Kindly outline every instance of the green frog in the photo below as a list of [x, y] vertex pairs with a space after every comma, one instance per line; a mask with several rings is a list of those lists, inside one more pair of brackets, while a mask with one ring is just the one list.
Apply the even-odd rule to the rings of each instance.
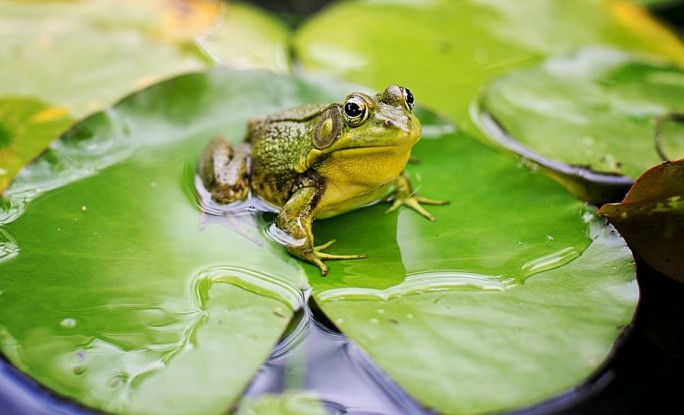
[[409, 89], [393, 85], [374, 96], [358, 92], [349, 94], [343, 102], [324, 105], [311, 104], [250, 120], [245, 142], [234, 148], [223, 138], [215, 138], [206, 148], [201, 158], [198, 172], [205, 187], [215, 201], [224, 204], [247, 199], [250, 193], [278, 209], [273, 232], [289, 253], [319, 267], [322, 275], [327, 275], [328, 269], [323, 260], [365, 259], [366, 255], [336, 255], [324, 252], [335, 240], [315, 247], [312, 226], [313, 219], [330, 217], [383, 200], [391, 201], [390, 212], [403, 205], [410, 207], [429, 220], [434, 222], [434, 217], [422, 207], [420, 203], [438, 205], [448, 203], [415, 195], [404, 169], [410, 157], [412, 147], [421, 137], [421, 124], [413, 113], [414, 97]]

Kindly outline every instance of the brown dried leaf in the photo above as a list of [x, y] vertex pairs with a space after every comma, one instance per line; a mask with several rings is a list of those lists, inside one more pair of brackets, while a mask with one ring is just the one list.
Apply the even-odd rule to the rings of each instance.
[[654, 268], [668, 276], [679, 281], [684, 282], [684, 204], [684, 158], [655, 166], [643, 173], [637, 180], [622, 202], [604, 205], [598, 212], [618, 229], [633, 251]]

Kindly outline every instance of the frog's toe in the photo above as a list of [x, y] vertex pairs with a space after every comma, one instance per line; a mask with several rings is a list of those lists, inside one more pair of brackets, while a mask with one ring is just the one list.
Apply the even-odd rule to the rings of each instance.
[[329, 254], [322, 251], [328, 248], [335, 243], [335, 240], [330, 240], [324, 244], [317, 246], [312, 249], [311, 248], [302, 250], [292, 249], [293, 248], [287, 249], [293, 254], [317, 266], [320, 270], [323, 277], [328, 273], [328, 267], [324, 264], [323, 260], [340, 260], [359, 259], [366, 258], [366, 255], [339, 255]]
[[337, 241], [334, 239], [331, 240], [321, 245], [314, 247], [314, 251], [318, 253], [319, 252], [324, 250], [328, 248]]
[[417, 196], [412, 196], [407, 198], [395, 199], [390, 207], [386, 210], [386, 214], [396, 210], [403, 205], [407, 206], [414, 210], [421, 215], [431, 221], [435, 221], [434, 216], [430, 214], [427, 210], [422, 207], [421, 204], [434, 205], [444, 205], [450, 203], [446, 201], [435, 200]]
[[325, 260], [339, 260], [360, 259], [364, 259], [368, 256], [363, 254], [359, 255], [338, 255], [330, 254], [322, 252], [317, 252], [316, 255], [319, 258]]
[[396, 210], [402, 205], [404, 201], [401, 199], [395, 199], [392, 204], [385, 212], [387, 214], [392, 212]]
[[321, 276], [326, 276], [328, 272], [329, 268], [324, 264], [322, 260], [317, 257], [319, 256], [314, 256], [313, 258], [309, 259], [313, 264], [319, 267], [321, 274]]
[[411, 197], [413, 198], [406, 199], [404, 202], [405, 205], [411, 208], [417, 212], [421, 215], [426, 218], [432, 222], [436, 221], [435, 220], [434, 216], [432, 215], [425, 209], [420, 205], [418, 198]]
[[329, 241], [322, 245], [318, 246], [314, 248], [314, 253], [316, 257], [322, 260], [339, 260], [356, 259], [360, 259], [367, 258], [367, 255], [339, 255], [329, 254], [322, 251], [328, 248], [337, 241], [333, 239]]
[[415, 197], [419, 203], [431, 205], [446, 205], [450, 203], [449, 201], [438, 200], [426, 198], [418, 196], [419, 197]]

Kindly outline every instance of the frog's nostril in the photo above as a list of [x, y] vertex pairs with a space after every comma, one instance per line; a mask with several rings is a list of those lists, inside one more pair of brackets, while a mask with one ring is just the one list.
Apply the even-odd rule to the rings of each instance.
[[385, 127], [389, 127], [393, 124], [391, 120], [385, 120], [383, 124], [384, 124]]

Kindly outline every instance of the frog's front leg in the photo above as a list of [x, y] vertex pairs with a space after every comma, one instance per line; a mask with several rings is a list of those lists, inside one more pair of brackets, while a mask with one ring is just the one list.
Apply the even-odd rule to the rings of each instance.
[[275, 224], [278, 229], [286, 234], [288, 238], [278, 238], [290, 254], [318, 266], [323, 276], [327, 275], [328, 269], [322, 260], [341, 260], [366, 258], [366, 255], [334, 255], [322, 252], [336, 241], [332, 240], [320, 246], [313, 246], [314, 239], [311, 228], [317, 204], [321, 197], [324, 190], [317, 179], [309, 179], [307, 184], [305, 179], [304, 185], [298, 188], [283, 206], [276, 219]]
[[420, 204], [437, 205], [444, 205], [450, 203], [446, 201], [435, 200], [422, 197], [416, 195], [409, 179], [405, 172], [402, 172], [402, 174], [398, 176], [395, 182], [395, 189], [389, 200], [393, 201], [392, 205], [387, 209], [386, 213], [392, 212], [400, 207], [400, 206], [405, 205], [413, 209], [426, 218], [431, 221], [435, 221], [435, 218], [426, 210]]

